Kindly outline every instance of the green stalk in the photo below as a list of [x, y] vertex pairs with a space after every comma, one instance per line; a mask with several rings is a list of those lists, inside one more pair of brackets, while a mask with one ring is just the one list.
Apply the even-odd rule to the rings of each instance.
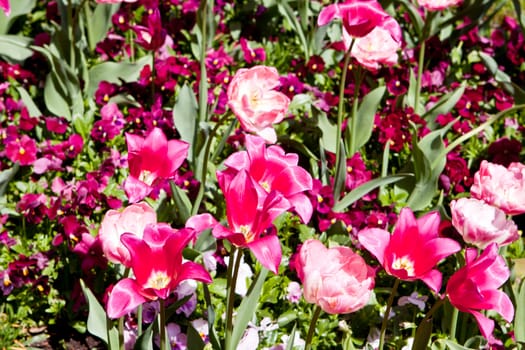
[[357, 152], [356, 146], [357, 122], [358, 117], [357, 114], [359, 102], [359, 97], [360, 87], [363, 77], [363, 72], [361, 66], [357, 66], [356, 69], [355, 76], [354, 74], [355, 80], [354, 89], [352, 110], [351, 117], [350, 140], [350, 144], [348, 156], [351, 157]]
[[[233, 328], [233, 314], [235, 295], [235, 291], [238, 275], [240, 264], [242, 260], [243, 251], [232, 246], [228, 268], [228, 276], [232, 278], [228, 282], [228, 293], [227, 302], [226, 319], [225, 342], [225, 350], [233, 350], [231, 342], [232, 338]], [[232, 261], [235, 252], [237, 252], [234, 264]]]
[[160, 339], [160, 350], [167, 350], [169, 349], [165, 346], [167, 345], [165, 341], [166, 335], [166, 331], [165, 326], [166, 322], [165, 315], [165, 303], [164, 299], [160, 298], [159, 297], [160, 308], [159, 315], [159, 319]]
[[[351, 58], [351, 50], [355, 41], [352, 41], [349, 48], [345, 54], [342, 74], [341, 77], [339, 94], [338, 113], [337, 119], [336, 142], [336, 164], [335, 169], [339, 169], [339, 164], [342, 160], [341, 150], [342, 134], [342, 126], [344, 111], [344, 92], [346, 84], [346, 79], [348, 68]], [[334, 191], [334, 200], [336, 201], [339, 199], [340, 195], [339, 191]], [[334, 181], [337, 185], [339, 176], [336, 170]]]
[[312, 344], [311, 344], [315, 330], [317, 322], [322, 310], [317, 304], [314, 310], [308, 331], [305, 342], [305, 350], [310, 350]]
[[68, 33], [70, 57], [69, 56], [70, 62], [69, 61], [71, 69], [75, 69], [76, 62], [75, 61], [75, 46], [74, 48], [75, 42], [74, 36], [73, 21], [73, 7], [72, 0], [68, 0], [67, 3], [67, 21], [68, 29], [67, 31]]
[[416, 114], [420, 114], [421, 110], [420, 101], [421, 88], [423, 71], [425, 51], [426, 47], [426, 40], [427, 39], [423, 38], [420, 47], [418, 63], [418, 71], [417, 76], [415, 96], [414, 105], [414, 110]]
[[458, 309], [454, 307], [453, 310], [453, 312], [451, 318], [450, 327], [449, 336], [451, 340], [455, 340], [456, 336], [457, 320], [458, 322], [459, 311]]
[[118, 329], [119, 337], [118, 335], [119, 341], [119, 350], [125, 350], [124, 335], [124, 316], [122, 317], [120, 317], [118, 321]]
[[394, 298], [397, 293], [397, 290], [399, 286], [400, 282], [400, 280], [396, 278], [394, 285], [392, 288], [391, 293], [387, 302], [387, 306], [382, 322], [380, 333], [380, 337], [379, 350], [383, 350], [386, 331], [388, 320], [389, 315], [393, 304]]

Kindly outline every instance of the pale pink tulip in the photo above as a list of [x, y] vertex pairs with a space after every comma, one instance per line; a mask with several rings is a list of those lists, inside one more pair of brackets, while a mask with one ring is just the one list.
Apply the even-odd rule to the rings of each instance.
[[507, 215], [516, 215], [525, 213], [525, 165], [520, 163], [514, 162], [507, 167], [484, 160], [481, 164], [479, 169], [474, 176], [474, 182], [470, 190], [472, 197], [482, 200], [489, 204], [497, 207], [503, 210]]
[[274, 67], [261, 66], [256, 66], [248, 69], [244, 68], [238, 70], [229, 85], [227, 91], [228, 105], [236, 116], [244, 130], [250, 132], [254, 132], [270, 143], [276, 143], [277, 137], [273, 125], [282, 121], [286, 114], [290, 101], [288, 97], [282, 93], [275, 90], [280, 84], [279, 75], [277, 71]]
[[188, 143], [178, 140], [168, 140], [163, 132], [160, 128], [154, 128], [146, 138], [131, 134], [126, 134], [126, 139], [128, 150], [128, 161], [130, 174], [124, 183], [124, 189], [131, 203], [139, 201], [148, 196], [153, 189], [153, 186], [158, 179], [168, 179], [174, 176], [177, 170], [181, 165], [187, 156], [189, 147]]
[[251, 177], [255, 180], [257, 190], [261, 198], [274, 190], [278, 192], [290, 203], [290, 207], [298, 214], [303, 222], [306, 223], [310, 220], [313, 210], [311, 202], [305, 192], [313, 189], [313, 181], [311, 175], [304, 169], [298, 165], [299, 159], [296, 153], [286, 153], [281, 147], [274, 145], [267, 147], [263, 139], [259, 137], [250, 135], [245, 135], [245, 142], [246, 151], [235, 152], [226, 159], [224, 163], [228, 168], [222, 172], [222, 179], [229, 182], [241, 169], [246, 169]]
[[120, 263], [126, 266], [130, 265], [130, 255], [128, 250], [123, 244], [120, 239], [123, 233], [130, 233], [135, 235], [140, 238], [143, 236], [144, 230], [147, 225], [157, 223], [156, 211], [147, 203], [141, 202], [129, 206], [120, 211], [114, 210], [109, 210], [105, 215], [101, 223], [98, 233], [104, 254], [108, 260], [114, 263]]
[[491, 243], [496, 243], [499, 245], [506, 245], [511, 243], [519, 238], [518, 228], [512, 220], [508, 219], [506, 215], [502, 210], [477, 199], [471, 198], [462, 198], [454, 200], [450, 203], [453, 225], [463, 238], [466, 243], [469, 243], [481, 249], [485, 248]]
[[438, 236], [440, 221], [439, 213], [435, 212], [428, 213], [417, 219], [409, 207], [401, 209], [398, 220], [392, 234], [385, 230], [377, 228], [367, 228], [360, 231], [358, 235], [359, 242], [371, 253], [376, 257], [387, 273], [404, 281], [422, 280], [432, 290], [437, 293], [441, 290], [442, 274], [434, 267], [443, 259], [461, 249], [460, 244], [450, 238], [442, 238]]
[[438, 11], [443, 10], [447, 8], [460, 5], [463, 1], [464, 0], [417, 0], [418, 4], [424, 8], [430, 11]]
[[450, 278], [447, 284], [446, 293], [451, 304], [460, 311], [472, 314], [476, 320], [480, 329], [482, 335], [489, 340], [489, 344], [498, 342], [493, 337], [494, 321], [482, 314], [479, 310], [492, 310], [500, 314], [506, 321], [511, 322], [514, 316], [514, 307], [509, 297], [503, 291], [497, 290], [509, 278], [510, 272], [503, 259], [498, 253], [498, 244], [492, 243], [479, 256], [476, 248], [467, 248], [465, 255], [465, 266], [454, 273]]
[[301, 247], [293, 259], [293, 264], [303, 285], [303, 294], [306, 302], [317, 304], [326, 312], [332, 314], [342, 314], [356, 311], [365, 306], [368, 302], [375, 284], [374, 278], [375, 274], [373, 269], [367, 265], [363, 258], [347, 247], [341, 247], [326, 248], [320, 241], [313, 239], [308, 239]]
[[10, 0], [0, 0], [0, 10], [1, 8], [4, 12], [6, 16], [9, 16], [11, 12]]
[[355, 39], [355, 43], [352, 47], [351, 55], [363, 66], [368, 69], [374, 71], [378, 70], [382, 66], [394, 66], [398, 61], [398, 52], [401, 47], [401, 31], [398, 23], [390, 17], [380, 25], [374, 28], [370, 33], [363, 37]]

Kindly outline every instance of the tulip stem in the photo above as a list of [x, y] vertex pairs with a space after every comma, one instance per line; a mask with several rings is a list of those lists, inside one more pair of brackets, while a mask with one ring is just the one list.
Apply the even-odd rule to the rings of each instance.
[[453, 312], [451, 318], [449, 336], [450, 336], [450, 340], [455, 340], [456, 336], [457, 320], [458, 322], [459, 311], [458, 309], [454, 307], [453, 310]]
[[159, 313], [159, 319], [160, 339], [160, 350], [167, 350], [165, 339], [166, 337], [166, 331], [165, 326], [166, 322], [165, 317], [165, 306], [164, 299], [160, 298], [159, 299], [160, 308]]
[[[228, 283], [228, 293], [227, 302], [226, 319], [225, 342], [225, 349], [228, 350], [234, 349], [237, 344], [231, 344], [233, 328], [233, 314], [235, 295], [236, 284], [240, 265], [242, 258], [243, 253], [242, 249], [236, 249], [235, 246], [232, 246], [230, 257], [228, 264], [228, 276], [231, 277]], [[231, 261], [235, 258], [235, 262]]]
[[387, 306], [385, 312], [382, 322], [380, 334], [380, 337], [379, 350], [382, 350], [384, 346], [385, 335], [389, 316], [393, 303], [395, 297], [400, 283], [400, 280], [396, 278], [389, 297], [387, 302]]
[[363, 77], [362, 70], [361, 66], [357, 66], [355, 72], [354, 76], [355, 78], [353, 98], [351, 118], [350, 139], [349, 151], [348, 156], [352, 157], [357, 150], [356, 144], [357, 124], [357, 120], [358, 116], [357, 116], [359, 101], [359, 96], [360, 88]]
[[[343, 157], [341, 153], [342, 131], [342, 126], [344, 111], [344, 96], [346, 83], [346, 79], [348, 68], [351, 58], [351, 50], [355, 41], [353, 39], [349, 48], [345, 54], [342, 73], [341, 76], [339, 96], [338, 109], [335, 152], [336, 150], [336, 160], [334, 182], [337, 185], [339, 182], [339, 172], [338, 170]], [[334, 188], [334, 200], [337, 201], [339, 200], [341, 190], [338, 188]]]
[[320, 306], [316, 305], [312, 317], [308, 331], [305, 342], [305, 350], [310, 350], [314, 332], [316, 327], [317, 321], [320, 315], [322, 310]]

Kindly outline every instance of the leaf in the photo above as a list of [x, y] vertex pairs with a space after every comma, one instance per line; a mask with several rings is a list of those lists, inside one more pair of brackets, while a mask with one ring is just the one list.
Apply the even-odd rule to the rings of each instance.
[[425, 113], [421, 116], [428, 122], [427, 128], [428, 126], [431, 130], [435, 125], [435, 120], [439, 115], [443, 115], [448, 113], [454, 108], [456, 104], [462, 96], [464, 92], [466, 87], [466, 83], [464, 83], [454, 91], [448, 93], [444, 95]]
[[386, 88], [385, 86], [379, 86], [367, 94], [363, 99], [358, 109], [357, 116], [357, 129], [360, 132], [355, 132], [354, 134], [356, 138], [355, 143], [356, 151], [367, 143], [372, 134], [376, 112], [378, 107], [385, 92]]
[[8, 61], [12, 63], [21, 63], [33, 55], [33, 51], [29, 47], [33, 40], [34, 39], [23, 36], [15, 35], [0, 35], [0, 56], [4, 57]]
[[205, 344], [200, 335], [191, 324], [188, 325], [187, 332], [187, 347], [188, 349], [192, 349], [199, 350], [204, 349], [205, 345]]
[[193, 159], [193, 154], [194, 150], [193, 147], [195, 143], [197, 123], [198, 121], [198, 108], [196, 96], [192, 89], [185, 83], [181, 88], [178, 95], [177, 100], [172, 110], [173, 119], [175, 127], [180, 135], [182, 140], [190, 144], [190, 147], [188, 151], [188, 159]]
[[328, 119], [326, 113], [319, 113], [317, 126], [318, 126], [322, 133], [322, 140], [324, 148], [327, 151], [336, 154], [336, 141], [334, 135], [338, 134], [337, 133], [337, 125], [331, 123]]
[[339, 200], [340, 196], [345, 189], [347, 172], [345, 146], [343, 141], [341, 141], [340, 146], [339, 159], [337, 159], [336, 164], [334, 181], [333, 185], [334, 189], [334, 198], [336, 201]]
[[422, 29], [423, 31], [424, 24], [423, 20], [421, 16], [418, 8], [411, 2], [407, 0], [398, 0], [398, 2], [402, 4], [405, 8], [406, 9], [411, 20], [411, 22], [418, 37], [421, 37]]
[[232, 334], [231, 343], [232, 349], [225, 349], [230, 350], [236, 349], [239, 342], [246, 329], [249, 322], [252, 318], [259, 304], [259, 299], [263, 285], [269, 270], [262, 268], [255, 280], [250, 287], [250, 289], [246, 297], [242, 301], [237, 310], [237, 314]]
[[128, 62], [105, 62], [95, 66], [89, 70], [89, 83], [85, 92], [87, 98], [92, 98], [101, 81], [106, 81], [112, 83], [118, 84], [122, 82], [129, 82], [136, 81], [138, 78], [142, 69], [147, 65], [151, 66], [152, 60], [151, 55], [146, 55], [138, 60], [134, 63]]
[[15, 163], [10, 169], [6, 169], [0, 172], [0, 198], [4, 195], [6, 190], [9, 183], [19, 170], [19, 164]]
[[6, 16], [3, 11], [0, 11], [0, 34], [7, 34], [10, 28], [20, 16], [28, 14], [32, 11], [36, 4], [36, 0], [9, 0], [11, 7], [11, 11], [10, 16]]
[[343, 210], [368, 193], [378, 187], [393, 183], [405, 178], [414, 176], [413, 174], [407, 173], [406, 174], [400, 173], [401, 174], [392, 175], [384, 177], [373, 179], [359, 186], [343, 197], [340, 201], [336, 203], [332, 209], [335, 212], [342, 212]]
[[119, 341], [118, 338], [118, 332], [115, 326], [110, 327], [105, 311], [89, 288], [86, 287], [84, 281], [80, 280], [81, 287], [89, 305], [89, 313], [87, 323], [87, 328], [90, 333], [98, 337], [108, 344], [110, 349], [115, 348]]
[[294, 326], [289, 336], [286, 348], [286, 350], [292, 350], [294, 346], [295, 337], [296, 329], [297, 324], [294, 324]]
[[432, 334], [432, 318], [424, 320], [417, 328], [412, 347], [412, 350], [426, 350], [429, 341]]
[[446, 339], [437, 339], [432, 345], [432, 349], [442, 349], [446, 348], [452, 350], [474, 350], [466, 347], [458, 344], [453, 341]]
[[87, 36], [90, 50], [95, 50], [96, 44], [102, 40], [106, 35], [108, 31], [112, 25], [112, 17], [118, 10], [121, 4], [105, 4], [101, 3], [96, 5], [94, 13], [92, 12], [88, 5], [89, 13], [86, 13], [86, 22]]
[[279, 0], [277, 3], [279, 11], [283, 17], [287, 20], [298, 36], [304, 52], [305, 57], [307, 61], [309, 57], [309, 46], [305, 35], [302, 27], [298, 20], [296, 15], [293, 10], [289, 5], [287, 0]]
[[70, 104], [67, 100], [65, 91], [60, 89], [60, 84], [57, 80], [56, 76], [52, 72], [47, 75], [45, 84], [44, 89], [44, 99], [47, 109], [55, 115], [58, 116], [62, 116], [71, 121], [72, 116], [70, 108], [69, 109]]
[[30, 116], [33, 117], [38, 117], [42, 116], [42, 114], [25, 88], [21, 86], [16, 86], [17, 90], [19, 93], [22, 100], [28, 111]]
[[156, 322], [152, 322], [143, 332], [137, 339], [134, 346], [133, 350], [153, 350], [153, 327], [155, 323]]
[[517, 298], [516, 308], [514, 320], [514, 334], [516, 341], [525, 342], [525, 283], [525, 278], [521, 283]]
[[499, 84], [501, 84], [505, 90], [513, 96], [516, 104], [521, 104], [525, 103], [525, 91], [516, 84], [512, 82], [510, 77], [505, 73], [499, 69], [498, 64], [492, 57], [485, 53], [480, 51], [478, 54], [480, 58]]
[[178, 211], [180, 215], [181, 222], [185, 222], [190, 218], [192, 205], [190, 200], [186, 193], [181, 189], [172, 181], [170, 181], [170, 186], [175, 203]]
[[411, 107], [415, 110], [417, 110], [416, 105], [416, 93], [417, 83], [415, 74], [413, 70], [411, 68], [409, 78], [409, 85], [408, 90], [405, 97], [405, 104], [407, 107]]

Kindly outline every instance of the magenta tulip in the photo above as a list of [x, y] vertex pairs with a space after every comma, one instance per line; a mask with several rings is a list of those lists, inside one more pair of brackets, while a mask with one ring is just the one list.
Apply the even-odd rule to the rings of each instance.
[[11, 9], [9, 0], [0, 0], [0, 10], [1, 8], [4, 12], [6, 16], [9, 16], [11, 12]]
[[144, 238], [142, 239], [130, 233], [126, 233], [121, 236], [121, 241], [129, 251], [131, 258], [130, 266], [134, 274], [134, 278], [125, 278], [119, 281], [110, 292], [107, 304], [107, 313], [109, 318], [118, 318], [132, 311], [141, 304], [149, 300], [166, 299], [182, 281], [191, 279], [207, 283], [212, 281], [211, 277], [204, 267], [191, 261], [183, 262], [182, 252], [188, 242], [194, 238], [195, 231], [188, 229], [175, 230], [166, 224], [148, 225], [144, 232]]
[[326, 248], [319, 240], [309, 239], [300, 248], [292, 262], [303, 285], [303, 294], [306, 301], [320, 306], [325, 312], [333, 314], [340, 314], [354, 312], [365, 306], [368, 302], [374, 287], [374, 280], [375, 274], [373, 269], [367, 265], [363, 258], [347, 247]]
[[508, 167], [483, 160], [479, 169], [474, 176], [474, 182], [470, 189], [472, 197], [482, 200], [489, 204], [499, 208], [509, 215], [516, 215], [525, 213], [525, 165], [520, 163], [513, 162]]
[[310, 220], [313, 210], [311, 202], [305, 193], [313, 189], [313, 181], [311, 175], [304, 169], [298, 165], [299, 160], [297, 155], [292, 153], [286, 153], [281, 147], [274, 145], [267, 147], [263, 139], [259, 137], [250, 135], [245, 135], [245, 142], [246, 151], [242, 151], [234, 153], [227, 158], [224, 163], [228, 168], [222, 172], [222, 179], [229, 182], [241, 169], [246, 169], [255, 182], [259, 196], [263, 197], [273, 191], [277, 191], [289, 202], [290, 206], [300, 217], [305, 224]]
[[246, 68], [239, 69], [235, 74], [227, 89], [228, 105], [236, 116], [244, 130], [255, 133], [260, 136], [269, 143], [276, 143], [277, 137], [273, 125], [282, 121], [285, 116], [289, 106], [290, 100], [285, 94], [275, 90], [280, 84], [280, 75], [274, 67], [260, 66], [256, 66], [248, 69]]
[[242, 170], [229, 181], [225, 181], [222, 173], [218, 172], [219, 183], [224, 194], [226, 203], [226, 212], [229, 228], [217, 224], [213, 229], [213, 234], [216, 238], [227, 239], [236, 246], [250, 249], [263, 266], [276, 274], [281, 261], [282, 253], [280, 243], [275, 230], [270, 229], [275, 218], [290, 208], [288, 202], [278, 192], [274, 191], [261, 197], [257, 191], [256, 184], [246, 171]]
[[154, 128], [146, 138], [130, 134], [126, 134], [126, 139], [128, 150], [128, 161], [130, 174], [124, 184], [124, 189], [128, 197], [130, 202], [138, 202], [150, 194], [157, 179], [168, 179], [174, 176], [177, 170], [186, 158], [188, 153], [189, 145], [185, 142], [177, 140], [168, 140], [160, 128]]
[[463, 238], [466, 243], [469, 243], [481, 249], [485, 248], [491, 243], [496, 243], [500, 246], [509, 244], [515, 241], [519, 238], [518, 227], [512, 220], [508, 219], [506, 214], [500, 209], [474, 198], [459, 198], [461, 199], [451, 201], [450, 205], [452, 217], [452, 224]]
[[350, 37], [363, 37], [369, 33], [389, 16], [383, 9], [377, 0], [349, 0], [345, 2], [328, 5], [321, 10], [318, 17], [318, 25], [321, 26], [325, 25], [336, 19], [340, 19], [343, 24], [344, 30]]
[[385, 230], [377, 228], [366, 228], [358, 233], [358, 240], [366, 249], [376, 257], [387, 273], [404, 281], [422, 280], [432, 290], [437, 293], [441, 290], [442, 275], [435, 267], [440, 261], [448, 256], [457, 252], [461, 249], [460, 244], [451, 239], [438, 237], [440, 221], [439, 213], [431, 212], [417, 219], [410, 208], [402, 208], [398, 220], [392, 234]]
[[506, 321], [511, 322], [514, 316], [514, 307], [509, 297], [503, 292], [497, 289], [509, 278], [510, 272], [503, 259], [498, 253], [498, 247], [495, 243], [491, 243], [479, 256], [476, 248], [467, 248], [465, 255], [466, 264], [452, 275], [447, 284], [446, 293], [451, 304], [460, 311], [469, 313], [473, 315], [477, 322], [482, 335], [489, 340], [489, 344], [497, 342], [493, 337], [492, 333], [494, 329], [494, 321], [482, 314], [479, 310], [492, 310], [500, 314]]

